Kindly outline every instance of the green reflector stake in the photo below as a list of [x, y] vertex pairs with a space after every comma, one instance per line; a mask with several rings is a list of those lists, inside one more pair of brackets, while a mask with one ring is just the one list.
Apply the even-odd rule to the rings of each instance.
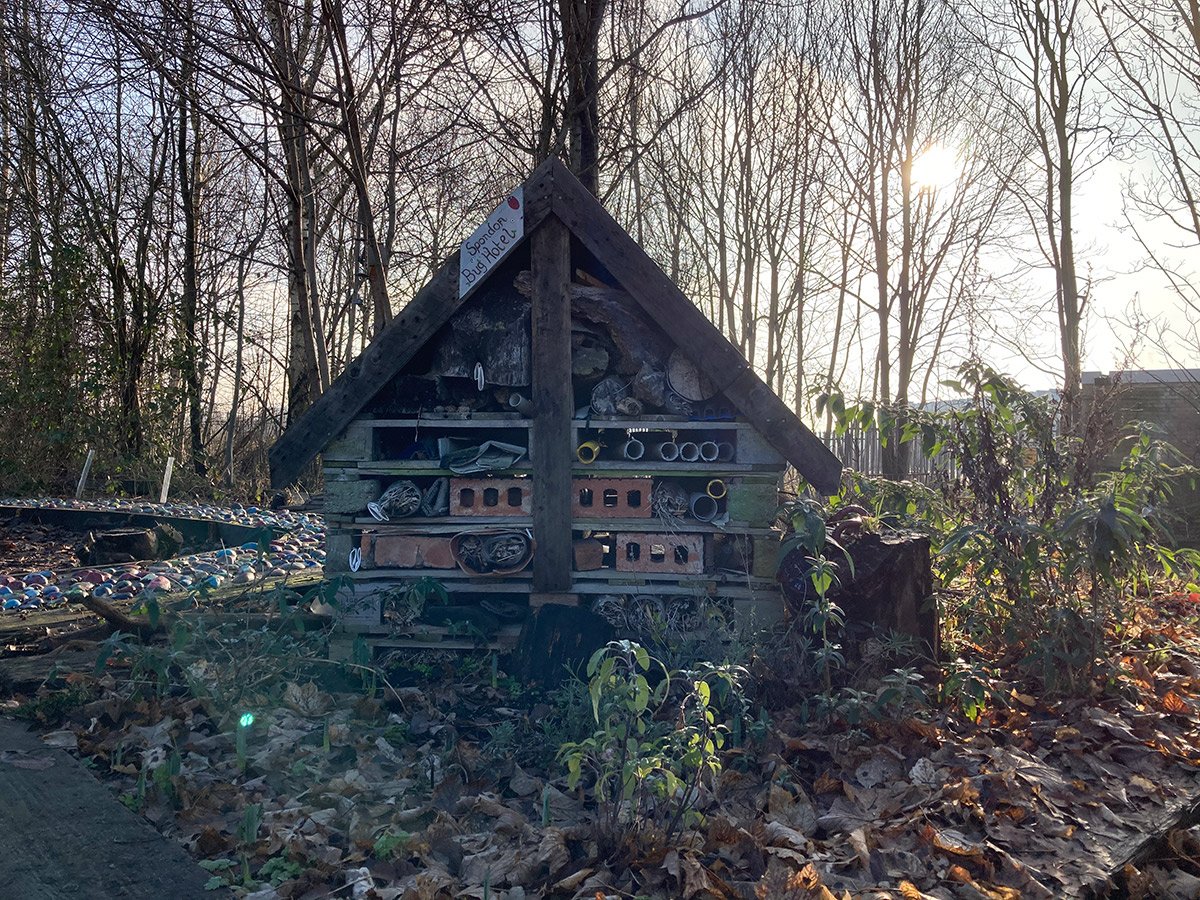
[[246, 728], [253, 724], [255, 716], [251, 713], [247, 712], [242, 715], [239, 721], [239, 727]]

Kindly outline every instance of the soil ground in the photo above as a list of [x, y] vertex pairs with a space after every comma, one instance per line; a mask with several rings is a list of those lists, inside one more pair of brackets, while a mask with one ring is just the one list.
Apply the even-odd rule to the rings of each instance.
[[223, 892], [203, 889], [208, 876], [187, 854], [180, 845], [157, 832], [145, 819], [126, 808], [74, 758], [62, 750], [52, 749], [20, 723], [0, 717], [0, 789], [0, 809], [4, 810], [4, 826], [0, 831], [0, 895], [45, 900], [86, 897], [131, 900], [187, 900], [229, 896]]
[[36, 571], [77, 568], [81, 565], [76, 551], [86, 537], [83, 533], [52, 526], [0, 519], [0, 573], [19, 574]]

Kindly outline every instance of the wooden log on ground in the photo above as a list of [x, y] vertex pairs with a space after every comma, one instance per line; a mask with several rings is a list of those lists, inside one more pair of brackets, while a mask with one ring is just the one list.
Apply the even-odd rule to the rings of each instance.
[[513, 657], [513, 675], [528, 684], [538, 684], [546, 688], [556, 687], [572, 673], [584, 678], [584, 669], [591, 655], [614, 638], [612, 626], [602, 617], [581, 607], [556, 604], [547, 604], [532, 610], [521, 631]]
[[[828, 598], [842, 608], [845, 614], [847, 632], [852, 637], [870, 630], [893, 631], [918, 640], [921, 652], [936, 656], [938, 648], [938, 617], [932, 598], [933, 588], [929, 537], [902, 533], [889, 535], [863, 534], [847, 537], [845, 546], [853, 562], [853, 571], [835, 547], [828, 547], [825, 554], [837, 567], [837, 581], [827, 594]], [[778, 578], [792, 614], [801, 616], [816, 597], [810, 577], [811, 568], [802, 551], [793, 551], [781, 562]]]
[[118, 564], [157, 558], [157, 541], [154, 531], [149, 529], [126, 528], [100, 532], [89, 532], [79, 552], [81, 562], [88, 566]]

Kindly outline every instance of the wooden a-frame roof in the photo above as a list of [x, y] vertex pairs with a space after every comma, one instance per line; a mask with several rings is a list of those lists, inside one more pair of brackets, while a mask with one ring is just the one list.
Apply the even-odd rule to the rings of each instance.
[[[839, 488], [842, 469], [840, 461], [763, 382], [741, 354], [608, 213], [592, 194], [555, 158], [540, 164], [524, 183], [524, 242], [548, 216], [556, 216], [570, 232], [612, 275], [641, 308], [707, 376], [718, 391], [818, 490], [831, 494]], [[317, 454], [335, 438], [479, 287], [458, 296], [459, 255], [456, 251], [410, 302], [296, 422], [292, 423], [270, 450], [271, 483], [278, 489], [294, 481]]]

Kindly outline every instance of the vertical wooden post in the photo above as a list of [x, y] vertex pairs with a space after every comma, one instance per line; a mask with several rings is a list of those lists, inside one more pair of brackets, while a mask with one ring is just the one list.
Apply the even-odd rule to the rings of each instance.
[[168, 456], [165, 466], [158, 503], [162, 504], [166, 503], [169, 492], [175, 459], [174, 456]]
[[96, 453], [95, 449], [88, 449], [86, 458], [77, 486], [75, 494], [75, 499], [81, 499], [85, 488], [86, 484]]
[[536, 546], [533, 577], [534, 604], [545, 602], [570, 591], [572, 563], [571, 507], [571, 420], [573, 401], [571, 366], [569, 282], [570, 278], [570, 233], [557, 216], [548, 216], [531, 236], [532, 276], [532, 373], [535, 414], [531, 428], [533, 479], [533, 517]]

